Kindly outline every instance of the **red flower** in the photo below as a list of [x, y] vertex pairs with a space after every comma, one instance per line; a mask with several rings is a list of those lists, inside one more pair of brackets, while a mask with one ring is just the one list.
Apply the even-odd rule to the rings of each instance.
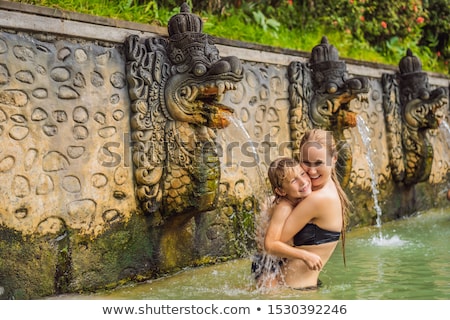
[[363, 22], [365, 21], [365, 17], [364, 16], [360, 16], [359, 20]]
[[385, 29], [387, 28], [387, 23], [384, 21], [381, 22], [381, 27]]
[[423, 23], [425, 19], [422, 17], [418, 17], [416, 20], [417, 23], [419, 24]]

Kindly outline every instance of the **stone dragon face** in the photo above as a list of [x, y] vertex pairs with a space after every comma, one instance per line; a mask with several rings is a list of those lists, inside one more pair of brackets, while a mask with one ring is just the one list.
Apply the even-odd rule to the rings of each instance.
[[310, 116], [314, 126], [323, 128], [327, 130], [335, 130], [342, 131], [343, 129], [356, 126], [356, 113], [350, 110], [349, 106], [349, 102], [356, 98], [361, 94], [367, 94], [369, 89], [367, 77], [355, 77], [347, 80], [343, 68], [327, 70], [314, 70], [316, 66], [312, 66], [314, 77], [315, 87], [314, 94], [311, 100], [310, 112]]
[[413, 130], [434, 129], [438, 128], [440, 123], [443, 119], [442, 108], [448, 101], [446, 89], [442, 87], [430, 91], [426, 74], [422, 73], [407, 75], [403, 75], [400, 84], [400, 99], [403, 111], [402, 113], [404, 122], [409, 130]]
[[154, 37], [141, 41], [137, 35], [130, 36], [125, 43], [125, 49], [127, 60], [127, 75], [132, 112], [131, 123], [132, 156], [135, 169], [136, 195], [144, 212], [163, 222], [168, 219], [185, 221], [197, 213], [214, 209], [218, 193], [218, 187], [220, 176], [220, 165], [215, 143], [215, 130], [227, 126], [234, 109], [219, 102], [226, 91], [236, 89], [236, 83], [243, 78], [243, 70], [240, 60], [234, 56], [221, 58], [210, 37], [202, 32], [202, 22], [200, 18], [190, 13], [187, 5], [183, 3], [180, 13], [170, 19], [168, 27], [169, 39]]
[[313, 48], [310, 60], [310, 66], [312, 74], [312, 86], [313, 94], [309, 113], [314, 127], [319, 127], [328, 130], [342, 132], [343, 129], [356, 126], [356, 113], [350, 110], [349, 106], [349, 102], [358, 97], [362, 97], [369, 91], [368, 80], [366, 77], [354, 77], [349, 79], [347, 75], [346, 66], [345, 62], [340, 60], [337, 49], [332, 45], [328, 43], [327, 37], [323, 37], [321, 43]]
[[388, 136], [390, 163], [394, 180], [399, 184], [410, 186], [428, 179], [431, 172], [434, 153], [434, 148], [427, 136], [427, 130], [438, 128], [443, 116], [444, 107], [448, 102], [448, 89], [443, 87], [431, 89], [428, 82], [428, 76], [422, 69], [421, 61], [408, 49], [406, 56], [402, 58], [399, 64], [400, 71], [395, 75], [383, 75], [384, 96], [384, 107], [386, 115], [386, 125]]
[[164, 91], [165, 102], [168, 111], [173, 120], [182, 121], [199, 125], [204, 125], [211, 128], [225, 128], [229, 123], [228, 118], [234, 111], [229, 107], [219, 103], [225, 91], [236, 89], [236, 83], [242, 79], [243, 75], [241, 61], [235, 57], [228, 57], [220, 58], [217, 49], [206, 34], [189, 32], [171, 35], [168, 48], [170, 59], [173, 63], [171, 76], [167, 81]]

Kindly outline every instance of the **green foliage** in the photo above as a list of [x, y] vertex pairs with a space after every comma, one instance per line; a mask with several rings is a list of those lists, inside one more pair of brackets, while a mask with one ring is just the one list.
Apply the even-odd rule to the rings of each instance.
[[[405, 54], [408, 48], [422, 60], [423, 69], [450, 74], [450, 50], [449, 46], [450, 22], [450, 7], [447, 0], [402, 0], [398, 1], [384, 0], [264, 0], [260, 1], [252, 0], [188, 0], [187, 3], [193, 11], [204, 19], [204, 32], [214, 36], [309, 52], [325, 34], [331, 43], [337, 47], [341, 57], [396, 65]], [[83, 13], [163, 26], [167, 26], [170, 17], [179, 12], [180, 0], [18, 0], [22, 2]]]
[[325, 25], [333, 25], [339, 30], [350, 34], [361, 43], [366, 42], [376, 50], [384, 58], [386, 63], [395, 64], [404, 56], [408, 48], [422, 60], [424, 69], [444, 72], [445, 68], [449, 73], [448, 66], [450, 54], [448, 47], [448, 37], [450, 30], [450, 8], [447, 0], [405, 0], [401, 1], [379, 0], [370, 1], [366, 0], [337, 0], [331, 4], [326, 0], [316, 0], [316, 18], [323, 21]]

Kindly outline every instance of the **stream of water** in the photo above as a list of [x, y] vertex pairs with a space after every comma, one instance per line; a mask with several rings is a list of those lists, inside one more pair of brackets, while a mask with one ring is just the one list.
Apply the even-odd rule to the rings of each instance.
[[448, 123], [445, 120], [441, 122], [439, 127], [443, 133], [443, 134], [446, 139], [448, 145], [450, 146], [450, 127]]
[[376, 212], [377, 216], [376, 221], [378, 227], [381, 227], [381, 221], [382, 211], [378, 201], [378, 196], [379, 192], [377, 184], [373, 159], [374, 155], [373, 156], [373, 151], [371, 147], [371, 141], [369, 133], [369, 128], [366, 124], [364, 120], [361, 116], [357, 116], [357, 127], [361, 137], [363, 144], [361, 145], [366, 146], [364, 153], [368, 164], [371, 181], [372, 197], [374, 201], [374, 208]]

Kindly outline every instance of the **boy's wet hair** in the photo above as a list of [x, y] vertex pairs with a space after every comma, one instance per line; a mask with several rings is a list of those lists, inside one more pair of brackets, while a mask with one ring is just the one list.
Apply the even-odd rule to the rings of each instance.
[[286, 178], [288, 174], [294, 170], [294, 168], [300, 165], [297, 160], [289, 157], [281, 157], [271, 162], [268, 171], [268, 176], [272, 189], [273, 193], [275, 196], [275, 202], [277, 202], [281, 196], [276, 192], [276, 188], [282, 188], [282, 185]]

